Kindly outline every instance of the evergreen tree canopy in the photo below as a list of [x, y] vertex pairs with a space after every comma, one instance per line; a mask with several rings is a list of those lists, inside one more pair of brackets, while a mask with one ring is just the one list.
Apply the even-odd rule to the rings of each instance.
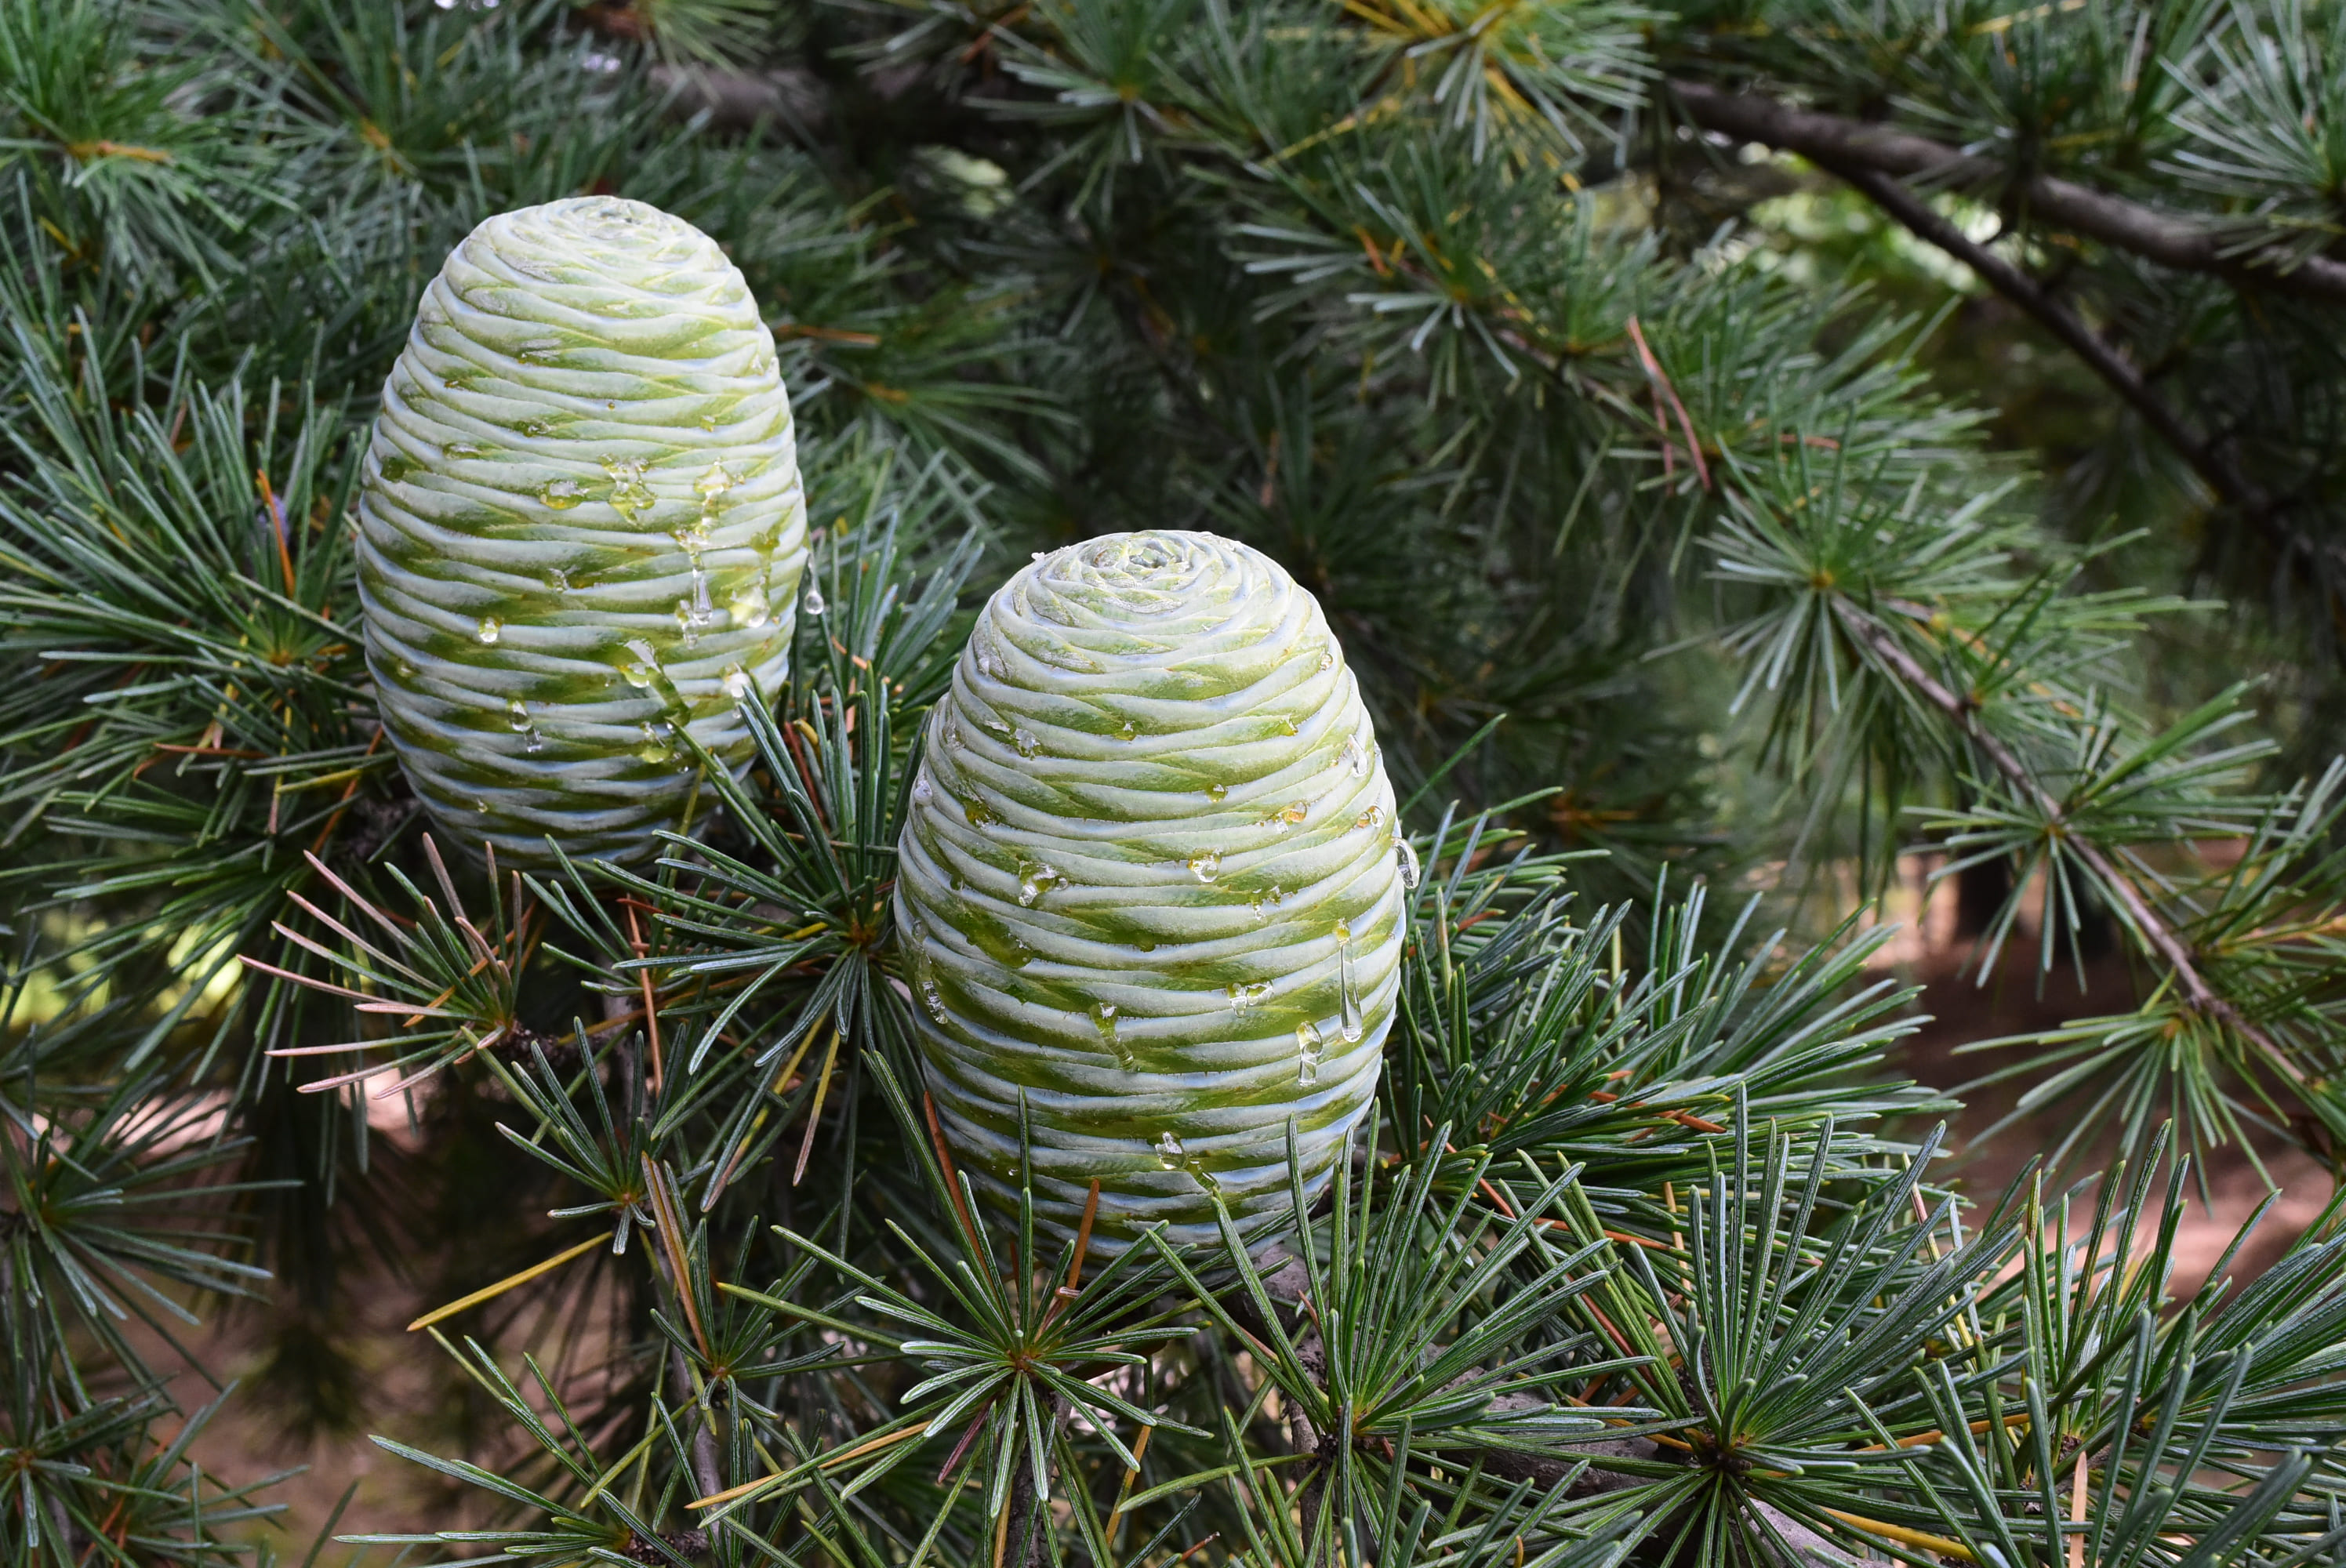
[[[282, 1557], [266, 1461], [215, 1475], [155, 1348], [238, 1312], [269, 1346], [251, 1400], [301, 1431], [346, 1430], [364, 1400], [337, 1324], [387, 1277], [413, 1284], [470, 1424], [439, 1451], [381, 1443], [464, 1487], [457, 1515], [364, 1538], [363, 1561], [756, 1564], [1603, 1568], [1617, 1563], [2319, 1564], [2346, 1552], [2346, 1228], [2331, 1210], [2262, 1275], [2173, 1298], [2178, 1226], [2207, 1155], [2278, 1139], [2346, 1160], [2346, 5], [2310, 0], [0, 0], [0, 1015], [1, 1550], [41, 1568]], [[901, 926], [900, 853], [938, 856], [932, 716], [964, 712], [981, 606], [1039, 552], [1148, 529], [1210, 534], [1259, 550], [1314, 596], [1375, 732], [1373, 808], [1399, 858], [1374, 983], [1382, 1072], [1352, 1135], [1193, 1227], [1114, 1234], [1045, 1166], [1046, 1118], [1011, 1095], [1026, 1154], [981, 1166], [923, 1044], [926, 932]], [[738, 693], [737, 774], [678, 728], [693, 802], [649, 860], [471, 858], [427, 820], [385, 730], [362, 630], [358, 514], [383, 386], [447, 253], [493, 214], [589, 194], [649, 203], [715, 239], [763, 311], [795, 418], [809, 551], [785, 681]], [[1974, 1061], [2067, 1130], [2011, 1191], [1960, 1190], [1942, 1156], [1957, 1097], [1899, 1064], [1918, 1009], [1855, 914], [1912, 854], [1997, 891], [1965, 983], [2016, 967], [2057, 995], [2114, 943], [2134, 990]], [[1172, 1141], [1145, 1182], [1214, 1209], [1211, 1164]], [[1012, 866], [1020, 908], [1068, 879]]]

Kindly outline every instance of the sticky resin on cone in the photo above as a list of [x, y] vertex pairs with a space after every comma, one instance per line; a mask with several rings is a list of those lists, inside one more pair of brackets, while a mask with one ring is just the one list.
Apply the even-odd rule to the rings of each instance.
[[1291, 1118], [1307, 1191], [1317, 1190], [1372, 1101], [1395, 998], [1405, 891], [1414, 873], [1368, 714], [1317, 601], [1271, 560], [1248, 546], [1205, 534], [1166, 531], [1107, 535], [1037, 558], [986, 604], [930, 727], [903, 835], [897, 901], [931, 1090], [949, 1140], [996, 1200], [1015, 1193], [1023, 1091], [1039, 1214], [1063, 1233], [1077, 1224], [1092, 1179], [1102, 1186], [1096, 1244], [1127, 1246], [1138, 1223], [1164, 1219], [1183, 1242], [1216, 1235], [1215, 1194], [1250, 1233], [1276, 1223], [1291, 1207], [1287, 1132]]
[[729, 767], [746, 766], [752, 747], [739, 704], [753, 689], [770, 700], [784, 683], [807, 534], [791, 418], [770, 335], [741, 274], [707, 235], [638, 201], [590, 196], [510, 212], [485, 220], [454, 251], [424, 293], [412, 334], [388, 379], [362, 476], [359, 566], [368, 657], [388, 738], [437, 829], [476, 851], [490, 844], [505, 863], [545, 864], [549, 837], [572, 857], [637, 860], [657, 851], [656, 830], [688, 827], [703, 785], [686, 734]]

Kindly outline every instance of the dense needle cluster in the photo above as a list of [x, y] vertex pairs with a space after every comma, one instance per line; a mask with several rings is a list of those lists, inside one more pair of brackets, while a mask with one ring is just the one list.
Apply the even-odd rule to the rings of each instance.
[[[312, 1561], [1165, 1568], [1607, 1568], [1876, 1561], [2033, 1567], [2334, 1562], [2346, 1546], [2346, 1233], [2328, 1216], [2255, 1279], [2171, 1299], [2198, 1154], [2286, 1135], [2328, 1160], [2346, 1142], [2341, 710], [2346, 15], [2336, 5], [2112, 2], [1647, 6], [1611, 0], [0, 0], [0, 1556], [43, 1568], [301, 1558], [271, 1522], [291, 1492], [162, 1382], [165, 1339], [226, 1317], [257, 1367], [228, 1397], [323, 1442], [437, 1419], [385, 1407], [347, 1337], [375, 1298], [412, 1290], [441, 1342], [433, 1409], [461, 1413], [382, 1441], [446, 1486]], [[654, 649], [700, 686], [628, 708], [625, 846], [481, 833], [382, 722], [409, 677], [368, 666], [363, 565], [394, 474], [372, 428], [420, 302], [485, 218], [628, 201], [675, 215], [722, 250], [706, 256], [766, 415], [792, 418], [808, 553], [722, 535], [728, 510], [781, 463], [643, 472], [686, 525], [614, 541], [658, 588]], [[1035, 801], [1142, 745], [1148, 690], [1082, 703], [1035, 677], [990, 596], [1106, 537], [1207, 537], [1264, 580], [1309, 636], [1257, 675], [1245, 745], [1188, 745], [1128, 782], [1169, 828], [1132, 876]], [[2071, 1132], [2009, 1194], [1957, 1186], [1933, 1126], [1954, 1107], [1906, 1080], [1914, 999], [1878, 962], [1886, 936], [1816, 921], [1811, 894], [1881, 889], [1909, 849], [1988, 894], [1978, 970], [2053, 993], [2099, 943], [2124, 957], [2133, 988], [1982, 1059]], [[1080, 1088], [1127, 1049], [1176, 1120], [1096, 1191], [1055, 1162], [1096, 1109], [952, 1074], [975, 1022]], [[568, 693], [486, 687], [491, 752], [515, 769], [577, 742], [547, 710]], [[1141, 927], [1168, 909], [1231, 926], [1229, 972], [1162, 970]], [[529, 548], [585, 525], [561, 473], [506, 488]], [[502, 668], [476, 583], [441, 581], [450, 650]], [[733, 618], [779, 647], [682, 669]], [[933, 914], [981, 907], [1000, 953], [930, 930]], [[1178, 1199], [1173, 1231], [1129, 1223], [1121, 1199]], [[1246, 1093], [1193, 1073], [1181, 1051], [1222, 1052]], [[1218, 1165], [1211, 1129], [1246, 1120], [1244, 1160]]]

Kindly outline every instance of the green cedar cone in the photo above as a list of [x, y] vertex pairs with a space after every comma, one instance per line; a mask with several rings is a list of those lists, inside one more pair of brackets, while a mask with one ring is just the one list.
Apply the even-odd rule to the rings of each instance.
[[1096, 1237], [1110, 1248], [1128, 1244], [1137, 1224], [1165, 1219], [1178, 1241], [1213, 1235], [1216, 1193], [1250, 1233], [1290, 1210], [1290, 1120], [1308, 1191], [1317, 1188], [1372, 1100], [1396, 994], [1405, 890], [1415, 870], [1357, 685], [1314, 597], [1257, 550], [1205, 534], [1163, 531], [1105, 536], [1037, 558], [994, 595], [979, 617], [946, 698], [932, 716], [902, 848], [898, 901], [932, 1089], [947, 1134], [998, 1201], [1016, 1190], [1023, 1094], [1039, 1214], [1062, 1233], [1075, 1226], [1095, 1177], [1102, 1187]]
[[770, 334], [739, 270], [694, 227], [642, 203], [592, 196], [522, 209], [486, 219], [453, 252], [423, 296], [411, 337], [386, 382], [361, 491], [360, 578], [371, 667], [388, 737], [434, 823], [448, 836], [523, 865], [545, 863], [549, 836], [569, 855], [633, 860], [656, 852], [655, 830], [688, 829], [701, 779], [681, 729], [728, 767], [745, 765], [751, 745], [737, 704], [751, 688], [770, 698], [784, 682], [807, 530], [790, 417]]

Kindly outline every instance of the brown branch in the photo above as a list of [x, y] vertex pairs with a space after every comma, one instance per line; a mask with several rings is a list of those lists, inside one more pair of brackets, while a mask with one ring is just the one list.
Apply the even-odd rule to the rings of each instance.
[[1812, 160], [1860, 191], [1902, 226], [1969, 267], [1984, 281], [2074, 352], [2095, 373], [2230, 507], [2260, 534], [2283, 560], [2306, 559], [2325, 599], [2335, 594], [2328, 585], [2342, 565], [2337, 546], [2310, 540], [2281, 519], [2281, 502], [2247, 474], [2228, 443], [2201, 437], [2153, 390], [2137, 369], [2023, 269], [1973, 239], [1891, 174], [1856, 161], [1838, 162], [1838, 154], [1818, 153]]
[[2279, 1045], [2205, 980], [2186, 944], [2101, 849], [2081, 835], [2065, 831], [2067, 823], [2061, 801], [2040, 783], [2011, 747], [1979, 725], [1977, 706], [1934, 677], [1882, 626], [1845, 600], [1836, 606], [1842, 626], [1925, 700], [1956, 720], [1981, 754], [2011, 785], [2029, 798], [2079, 860], [2093, 872], [2141, 937], [2168, 966], [2192, 1009], [2233, 1029], [2260, 1048], [2279, 1070], [2302, 1088], [2307, 1074], [2284, 1054]]
[[2079, 318], [2057, 301], [2026, 271], [1969, 236], [1892, 176], [1858, 166], [1827, 166], [1911, 231], [1960, 260], [2071, 350], [2192, 467], [2218, 496], [2255, 516], [2270, 517], [2273, 500], [2243, 473], [2229, 451], [2198, 436], [2149, 386], [2137, 370]]
[[2331, 302], [2346, 302], [2346, 263], [2322, 257], [2300, 257], [2276, 246], [2235, 250], [2233, 239], [2217, 227], [2049, 175], [2020, 176], [1997, 162], [1892, 127], [1800, 107], [1760, 94], [1732, 92], [1691, 80], [1672, 80], [1669, 88], [1693, 124], [1707, 129], [1801, 155], [1839, 173], [1860, 168], [1892, 178], [1925, 176], [1945, 185], [1999, 185], [2003, 206], [2044, 224], [2083, 236], [2172, 269], [2220, 276], [2233, 282]]

